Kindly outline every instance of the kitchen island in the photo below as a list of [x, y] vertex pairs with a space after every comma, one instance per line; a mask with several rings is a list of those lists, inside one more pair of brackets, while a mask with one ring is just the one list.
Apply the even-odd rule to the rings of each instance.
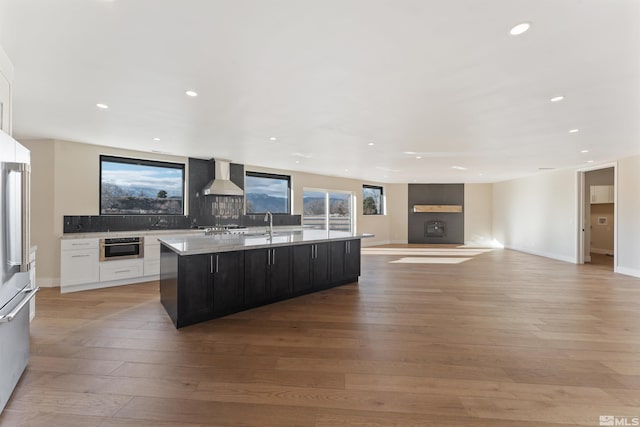
[[161, 302], [174, 324], [178, 328], [282, 300], [357, 281], [360, 274], [360, 257], [361, 239], [374, 236], [369, 234], [356, 234], [348, 232], [319, 230], [300, 230], [296, 231], [240, 235], [230, 234], [206, 236], [185, 236], [177, 238], [161, 238], [160, 285]]

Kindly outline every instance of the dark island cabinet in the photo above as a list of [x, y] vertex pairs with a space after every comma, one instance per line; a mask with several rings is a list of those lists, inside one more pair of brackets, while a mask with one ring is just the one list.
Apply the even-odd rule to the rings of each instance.
[[331, 282], [329, 272], [329, 259], [330, 247], [329, 243], [320, 243], [316, 244], [293, 246], [293, 290], [294, 294], [301, 294], [310, 292], [313, 290], [324, 289], [331, 286]]
[[361, 239], [355, 239], [353, 240], [348, 240], [347, 243], [345, 259], [345, 270], [344, 274], [346, 279], [356, 279], [360, 276], [361, 272]]
[[248, 306], [255, 306], [270, 302], [288, 298], [292, 295], [291, 282], [291, 247], [278, 247], [266, 249], [258, 249], [245, 251], [245, 304]]
[[267, 287], [268, 279], [268, 252], [271, 249], [258, 249], [245, 251], [245, 278], [244, 301], [247, 306], [254, 306], [264, 304], [268, 302], [268, 291]]
[[241, 310], [244, 305], [244, 251], [212, 254], [180, 256], [162, 246], [161, 251], [161, 275], [160, 282], [161, 300], [174, 324], [178, 328], [200, 322]]
[[330, 259], [330, 281], [334, 284], [344, 283], [348, 281], [356, 280], [360, 273], [360, 251], [361, 247], [359, 238], [351, 240], [331, 242]]
[[210, 272], [210, 255], [191, 255], [179, 259], [179, 283], [185, 284], [179, 287], [178, 292], [178, 316], [185, 325], [199, 322], [213, 318], [214, 301], [212, 276]]
[[178, 328], [300, 295], [356, 281], [360, 273], [360, 239], [345, 240], [225, 252], [203, 254], [181, 255], [161, 244], [160, 299], [174, 324]]
[[213, 310], [215, 315], [222, 315], [239, 311], [244, 305], [244, 252], [224, 252], [210, 255], [210, 269], [213, 273]]

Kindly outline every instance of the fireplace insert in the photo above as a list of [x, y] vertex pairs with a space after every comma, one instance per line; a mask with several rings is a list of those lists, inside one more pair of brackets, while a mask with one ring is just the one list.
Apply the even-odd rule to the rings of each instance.
[[441, 220], [431, 220], [425, 222], [425, 237], [446, 237], [446, 223]]

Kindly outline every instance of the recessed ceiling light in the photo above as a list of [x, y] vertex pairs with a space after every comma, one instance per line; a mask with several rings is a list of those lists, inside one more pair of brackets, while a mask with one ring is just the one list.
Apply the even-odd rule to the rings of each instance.
[[549, 100], [552, 102], [558, 102], [563, 100], [564, 98], [564, 96], [556, 96], [552, 98]]
[[185, 91], [185, 94], [190, 97], [197, 97], [198, 95], [198, 93], [192, 90], [189, 90]]
[[109, 107], [108, 105], [101, 103], [97, 103], [96, 106], [97, 108], [104, 109], [108, 109]]
[[588, 150], [584, 149], [586, 150], [581, 150], [581, 153], [589, 153], [589, 150]]
[[458, 166], [451, 166], [452, 169], [461, 170], [467, 170], [467, 168], [466, 167]]
[[349, 170], [350, 169], [345, 169], [345, 172], [348, 172]]
[[276, 137], [269, 137], [269, 140], [274, 141], [278, 140], [277, 139]]
[[157, 137], [154, 137], [153, 140], [156, 141], [160, 141], [161, 139]]
[[531, 24], [528, 22], [523, 22], [519, 24], [518, 24], [511, 28], [510, 33], [512, 35], [520, 35], [530, 29]]
[[587, 163], [592, 163], [595, 161], [593, 160], [588, 160]]
[[572, 129], [567, 132], [571, 133], [575, 133], [579, 132], [579, 129]]
[[419, 159], [423, 158], [421, 157], [423, 156], [417, 156], [414, 158]]
[[370, 142], [369, 141], [368, 146], [373, 146], [376, 144], [372, 142]]
[[301, 162], [298, 160], [296, 160], [295, 163], [298, 164]]
[[415, 155], [416, 153], [417, 152], [409, 151], [405, 151], [404, 154], [411, 155]]

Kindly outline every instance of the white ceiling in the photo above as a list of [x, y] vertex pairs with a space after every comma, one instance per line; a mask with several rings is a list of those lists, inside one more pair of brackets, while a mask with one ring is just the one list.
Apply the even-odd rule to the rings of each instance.
[[[493, 182], [541, 172], [537, 168], [583, 167], [589, 159], [596, 164], [640, 153], [640, 1], [630, 0], [113, 0], [0, 0], [0, 42], [15, 65], [14, 104], [14, 135], [19, 138], [52, 138], [206, 158], [226, 158], [238, 163], [387, 182]], [[533, 23], [530, 30], [517, 38], [508, 34], [511, 27], [525, 20]], [[191, 88], [200, 94], [192, 99], [183, 93]], [[108, 111], [96, 108], [96, 102], [110, 105]], [[564, 95], [564, 101], [552, 103], [550, 97]]]

